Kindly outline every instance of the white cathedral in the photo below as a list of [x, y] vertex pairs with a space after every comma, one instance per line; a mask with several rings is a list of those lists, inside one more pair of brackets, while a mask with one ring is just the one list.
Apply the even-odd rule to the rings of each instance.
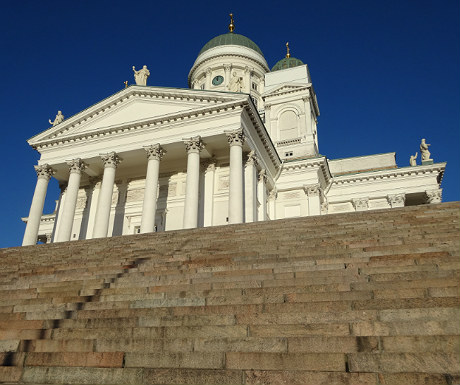
[[[288, 53], [270, 69], [259, 47], [247, 37], [235, 33], [232, 17], [228, 33], [212, 38], [200, 51], [188, 75], [189, 89], [147, 86], [149, 72], [146, 66], [137, 72], [133, 66], [136, 85], [129, 86], [67, 119], [59, 112], [51, 127], [27, 141], [41, 154], [36, 170], [38, 178], [25, 230], [23, 245], [116, 236], [121, 235], [346, 212], [379, 209], [440, 202], [442, 190], [440, 186], [446, 163], [433, 163], [424, 140], [421, 146], [422, 164], [418, 166], [413, 158], [409, 167], [397, 167], [394, 153], [390, 153], [331, 160], [319, 153], [317, 124], [320, 113], [308, 66]], [[42, 214], [48, 183], [52, 176], [60, 182], [61, 191], [54, 213]]]

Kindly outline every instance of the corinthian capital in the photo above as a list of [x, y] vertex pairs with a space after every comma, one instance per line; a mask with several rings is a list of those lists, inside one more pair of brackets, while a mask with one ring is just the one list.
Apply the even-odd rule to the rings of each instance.
[[442, 189], [436, 189], [434, 190], [429, 190], [425, 191], [427, 204], [428, 203], [441, 203], [442, 199]]
[[258, 161], [257, 157], [255, 153], [256, 152], [252, 150], [247, 154], [246, 159], [245, 166], [248, 166], [257, 165]]
[[197, 136], [192, 138], [184, 140], [184, 142], [186, 149], [187, 153], [194, 152], [199, 152], [204, 149], [204, 145], [202, 141], [200, 136]]
[[237, 130], [229, 132], [226, 132], [227, 137], [229, 145], [231, 146], [236, 145], [241, 146], [244, 144], [245, 138], [242, 128]]
[[100, 157], [104, 164], [104, 168], [117, 168], [118, 164], [120, 163], [122, 159], [114, 152], [109, 152], [111, 153], [101, 155]]
[[160, 161], [166, 152], [160, 145], [161, 144], [155, 144], [144, 148], [147, 154], [148, 161], [149, 160], [154, 159]]
[[38, 179], [45, 179], [49, 180], [55, 173], [56, 171], [53, 169], [48, 164], [44, 164], [42, 165], [38, 165], [34, 166], [35, 170], [37, 174]]
[[66, 162], [68, 164], [70, 173], [76, 173], [80, 174], [87, 166], [80, 158], [76, 158]]

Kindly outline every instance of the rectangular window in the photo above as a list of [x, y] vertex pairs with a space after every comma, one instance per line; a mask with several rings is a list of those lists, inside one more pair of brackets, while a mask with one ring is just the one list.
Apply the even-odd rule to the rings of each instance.
[[252, 83], [252, 89], [257, 91], [258, 87], [256, 83]]

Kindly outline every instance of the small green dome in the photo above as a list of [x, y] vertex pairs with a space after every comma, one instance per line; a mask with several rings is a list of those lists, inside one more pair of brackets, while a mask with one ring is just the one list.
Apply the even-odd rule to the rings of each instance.
[[271, 70], [272, 72], [275, 71], [294, 67], [304, 65], [304, 63], [300, 60], [296, 58], [292, 57], [285, 57], [276, 63]]
[[234, 33], [227, 33], [215, 37], [205, 44], [201, 50], [200, 49], [199, 55], [208, 50], [215, 47], [226, 45], [237, 45], [246, 47], [258, 52], [263, 58], [263, 54], [259, 47], [250, 39], [242, 35]]

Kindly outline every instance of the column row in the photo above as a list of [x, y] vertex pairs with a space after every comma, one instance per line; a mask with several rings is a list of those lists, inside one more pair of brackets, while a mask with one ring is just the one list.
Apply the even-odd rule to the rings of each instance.
[[[230, 149], [228, 223], [242, 223], [246, 215], [246, 222], [266, 219], [258, 217], [257, 202], [258, 198], [265, 202], [264, 193], [259, 197], [261, 189], [257, 184], [256, 158], [254, 152], [249, 153], [246, 163], [246, 172], [243, 174], [243, 146], [245, 138], [242, 129], [226, 133]], [[200, 153], [204, 147], [202, 139], [198, 136], [184, 141], [187, 154], [187, 169], [183, 224], [183, 228], [195, 228], [198, 224], [199, 190], [200, 182]], [[93, 233], [93, 238], [107, 237], [108, 232], [113, 192], [117, 167], [122, 160], [114, 151], [100, 156], [104, 166], [102, 181], [97, 204]], [[147, 155], [147, 165], [141, 222], [141, 233], [154, 232], [160, 162], [166, 151], [158, 143], [145, 148]], [[68, 162], [69, 170], [69, 179], [61, 213], [59, 230], [55, 242], [70, 241], [72, 230], [79, 188], [80, 188], [81, 172], [88, 166], [80, 159], [75, 159]], [[37, 183], [32, 202], [22, 245], [31, 245], [36, 244], [48, 183], [55, 171], [47, 164], [35, 167], [37, 174]]]

